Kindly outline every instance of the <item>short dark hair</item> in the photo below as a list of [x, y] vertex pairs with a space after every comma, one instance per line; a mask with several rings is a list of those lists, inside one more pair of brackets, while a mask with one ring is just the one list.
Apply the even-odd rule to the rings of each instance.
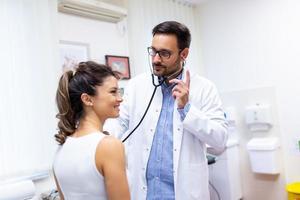
[[182, 50], [185, 48], [189, 48], [191, 41], [191, 35], [189, 30], [184, 24], [174, 21], [166, 21], [157, 25], [153, 28], [152, 33], [153, 37], [156, 34], [172, 34], [176, 36], [178, 45], [178, 48]]

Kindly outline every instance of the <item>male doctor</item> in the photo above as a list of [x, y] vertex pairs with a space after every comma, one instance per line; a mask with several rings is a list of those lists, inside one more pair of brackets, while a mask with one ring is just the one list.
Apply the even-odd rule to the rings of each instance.
[[[161, 84], [154, 96], [153, 100], [144, 119], [136, 130], [125, 142], [127, 161], [128, 176], [132, 200], [209, 200], [208, 175], [208, 166], [206, 156], [206, 144], [220, 152], [224, 150], [227, 137], [227, 125], [225, 121], [220, 99], [215, 85], [208, 80], [190, 72], [184, 68], [185, 61], [189, 53], [191, 38], [189, 29], [183, 24], [173, 21], [166, 21], [155, 26], [152, 31], [153, 37], [151, 45], [148, 49], [148, 53], [151, 58], [154, 77], [154, 82]], [[137, 76], [130, 80], [124, 94], [124, 101], [121, 106], [120, 117], [115, 120], [108, 121], [105, 128], [120, 138], [125, 138], [128, 134], [140, 121], [147, 107], [154, 88], [150, 73], [145, 73]]]

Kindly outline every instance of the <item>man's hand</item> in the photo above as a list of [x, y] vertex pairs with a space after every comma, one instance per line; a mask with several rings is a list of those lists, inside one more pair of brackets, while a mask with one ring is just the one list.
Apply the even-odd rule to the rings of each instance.
[[176, 85], [173, 89], [172, 92], [172, 96], [177, 100], [177, 104], [179, 109], [183, 109], [186, 104], [188, 103], [189, 97], [190, 79], [190, 73], [188, 69], [186, 72], [186, 74], [185, 81], [180, 80], [176, 79], [173, 79], [168, 82], [171, 83], [176, 83]]

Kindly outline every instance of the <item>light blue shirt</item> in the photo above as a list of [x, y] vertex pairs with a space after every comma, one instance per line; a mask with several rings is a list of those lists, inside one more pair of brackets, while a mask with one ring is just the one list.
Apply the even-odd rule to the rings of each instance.
[[[147, 200], [175, 200], [174, 185], [173, 160], [173, 116], [174, 104], [175, 100], [172, 96], [172, 90], [175, 84], [169, 85], [169, 86], [164, 83], [161, 87], [162, 88], [163, 98], [162, 108], [156, 128], [156, 131], [154, 136], [150, 154], [148, 162], [146, 174], [147, 186]], [[184, 119], [191, 104], [187, 104], [183, 109], [177, 109], [179, 113], [182, 121]], [[181, 78], [181, 75], [178, 77]]]

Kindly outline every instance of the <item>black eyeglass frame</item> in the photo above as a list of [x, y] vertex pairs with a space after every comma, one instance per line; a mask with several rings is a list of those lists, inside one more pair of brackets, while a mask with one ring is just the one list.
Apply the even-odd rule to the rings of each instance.
[[[152, 57], [156, 56], [157, 53], [161, 59], [169, 59], [173, 53], [170, 51], [166, 50], [162, 50], [158, 51], [154, 49], [156, 48], [151, 47], [147, 47], [148, 55]], [[180, 48], [178, 53], [180, 54], [181, 50], [182, 51]], [[161, 54], [163, 53], [168, 53], [165, 55]]]

